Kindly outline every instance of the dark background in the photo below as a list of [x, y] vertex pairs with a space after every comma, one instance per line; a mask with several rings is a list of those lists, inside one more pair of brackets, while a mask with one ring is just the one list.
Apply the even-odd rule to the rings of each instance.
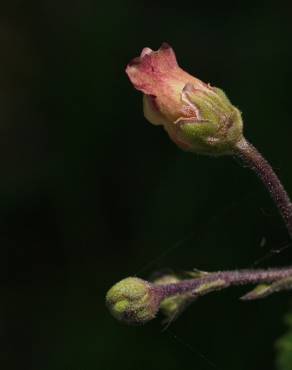
[[285, 331], [283, 317], [290, 307], [289, 294], [280, 294], [258, 302], [244, 303], [237, 300], [247, 289], [234, 289], [204, 297], [193, 305], [166, 331], [162, 331], [161, 317], [143, 327], [122, 326], [111, 317], [104, 304], [104, 297], [110, 286], [122, 278], [136, 274], [146, 279], [153, 272], [168, 268], [178, 271], [195, 269], [210, 270], [288, 265], [292, 256], [291, 247], [271, 254], [289, 243], [287, 232], [267, 193], [254, 175], [231, 158], [214, 159], [185, 153], [178, 149], [161, 129], [153, 127], [143, 118], [141, 95], [133, 89], [124, 72], [125, 65], [146, 46], [157, 49], [164, 40], [172, 45], [183, 68], [203, 80], [224, 89], [232, 101], [243, 113], [246, 135], [266, 156], [274, 166], [289, 191], [292, 195], [291, 148], [292, 127], [291, 122], [291, 41], [292, 31], [290, 9], [271, 1], [219, 2], [177, 1], [146, 1], [49, 0], [29, 1], [11, 0], [0, 4], [0, 251], [1, 301], [0, 305], [1, 353], [2, 369], [70, 370], [123, 369], [269, 370], [275, 368], [274, 340]]

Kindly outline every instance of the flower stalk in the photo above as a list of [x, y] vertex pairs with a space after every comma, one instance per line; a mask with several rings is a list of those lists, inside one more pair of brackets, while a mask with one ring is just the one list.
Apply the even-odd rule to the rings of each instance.
[[144, 113], [146, 119], [153, 124], [162, 126], [177, 146], [184, 150], [213, 156], [232, 155], [241, 158], [260, 178], [270, 193], [282, 216], [291, 238], [292, 238], [292, 204], [282, 184], [270, 165], [256, 149], [253, 145], [246, 140], [243, 133], [243, 123], [240, 111], [230, 101], [224, 92], [220, 89], [203, 82], [183, 70], [177, 62], [174, 51], [169, 45], [164, 43], [159, 50], [154, 51], [149, 48], [144, 48], [140, 56], [131, 61], [126, 68], [126, 72], [134, 87], [143, 93]]
[[243, 137], [239, 142], [237, 142], [234, 148], [234, 155], [240, 158], [251, 169], [255, 172], [262, 181], [265, 186], [269, 192], [274, 202], [278, 208], [281, 215], [284, 221], [290, 236], [292, 239], [292, 204], [287, 193], [278, 177], [271, 166], [264, 157], [260, 154], [258, 150]]
[[162, 277], [153, 282], [149, 282], [135, 277], [130, 277], [122, 280], [113, 286], [109, 291], [106, 298], [107, 305], [114, 317], [123, 322], [134, 325], [141, 325], [155, 318], [160, 308], [169, 321], [172, 319], [180, 312], [184, 309], [187, 304], [202, 296], [212, 292], [222, 290], [232, 286], [240, 286], [252, 284], [259, 284], [253, 290], [241, 297], [242, 300], [253, 300], [263, 298], [269, 295], [284, 290], [292, 289], [292, 267], [287, 268], [280, 268], [256, 270], [221, 271], [210, 273], [205, 272], [197, 273], [191, 272], [187, 274], [198, 276], [190, 279], [181, 279], [174, 275], [170, 275]]
[[[250, 270], [249, 269], [243, 270], [222, 271], [206, 274], [205, 276], [193, 279], [189, 279], [183, 280], [177, 283], [161, 285], [161, 290], [162, 288], [164, 298], [175, 295], [180, 294], [192, 293], [193, 295], [200, 296], [215, 290], [220, 290], [232, 286], [237, 286], [251, 284], [270, 284], [288, 278], [292, 278], [292, 267], [287, 268], [282, 268]], [[255, 295], [253, 299], [260, 298]]]
[[[205, 83], [181, 69], [177, 62], [173, 49], [168, 44], [163, 44], [159, 50], [154, 51], [149, 48], [144, 48], [140, 56], [131, 61], [127, 67], [126, 72], [135, 88], [143, 93], [144, 116], [153, 124], [162, 126], [176, 145], [186, 151], [214, 156], [229, 155], [240, 158], [245, 164], [257, 174], [269, 192], [284, 221], [291, 239], [292, 237], [292, 204], [286, 191], [271, 166], [252, 144], [244, 138], [241, 113], [230, 101], [222, 90]], [[122, 280], [113, 286], [108, 292], [106, 298], [107, 305], [112, 314], [120, 321], [130, 324], [143, 324], [153, 319], [160, 309], [170, 321], [190, 303], [197, 298], [211, 292], [220, 290], [233, 286], [247, 285], [251, 284], [256, 285], [254, 289], [240, 298], [244, 300], [253, 300], [263, 298], [277, 292], [292, 289], [292, 267], [270, 269], [222, 271], [210, 273], [199, 271], [187, 273], [185, 278], [174, 275], [167, 275], [150, 282], [134, 277], [130, 277]]]

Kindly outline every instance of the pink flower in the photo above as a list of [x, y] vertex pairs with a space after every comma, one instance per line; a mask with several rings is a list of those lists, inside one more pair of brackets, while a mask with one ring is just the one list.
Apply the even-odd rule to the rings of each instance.
[[230, 102], [222, 90], [212, 87], [189, 74], [179, 67], [173, 49], [168, 45], [164, 43], [159, 50], [154, 51], [149, 48], [144, 48], [140, 56], [134, 59], [127, 65], [126, 72], [135, 88], [144, 93], [143, 105], [145, 118], [155, 125], [162, 125], [176, 144], [183, 149], [191, 151], [214, 155], [229, 154], [234, 143], [242, 137], [242, 124], [240, 112]]

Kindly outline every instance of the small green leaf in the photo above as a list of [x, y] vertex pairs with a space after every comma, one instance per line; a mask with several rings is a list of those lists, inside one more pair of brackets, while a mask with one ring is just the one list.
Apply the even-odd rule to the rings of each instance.
[[287, 315], [288, 316], [284, 319], [288, 326], [288, 330], [276, 343], [277, 356], [276, 360], [277, 370], [292, 370], [292, 312]]

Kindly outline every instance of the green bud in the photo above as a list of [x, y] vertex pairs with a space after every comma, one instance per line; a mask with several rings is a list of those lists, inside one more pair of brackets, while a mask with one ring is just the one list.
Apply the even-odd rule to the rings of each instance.
[[213, 291], [219, 290], [222, 288], [227, 286], [227, 284], [225, 280], [218, 278], [219, 279], [212, 281], [204, 283], [206, 284], [201, 284], [198, 288], [194, 289], [193, 292], [194, 294], [203, 295]]
[[151, 283], [135, 277], [130, 277], [120, 281], [116, 284], [107, 292], [106, 299], [106, 304], [112, 314], [117, 320], [129, 324], [138, 325], [143, 324], [155, 318], [159, 308], [161, 296], [158, 290]]
[[269, 284], [262, 284], [257, 286], [251, 291], [240, 298], [243, 300], [252, 300], [264, 298], [274, 293], [279, 292], [285, 290], [291, 290], [292, 286], [292, 277], [288, 276], [278, 280], [268, 285]]
[[192, 269], [194, 270], [185, 272], [186, 277], [189, 278], [189, 277], [194, 278], [198, 278], [207, 277], [205, 276], [210, 275], [210, 272], [203, 271], [198, 269]]
[[235, 107], [231, 103], [223, 91], [218, 88], [212, 87], [196, 88], [191, 84], [187, 84], [183, 91], [183, 99], [192, 106], [197, 109], [197, 119], [179, 119], [176, 124], [180, 127], [179, 132], [182, 139], [190, 144], [191, 151], [202, 154], [215, 155], [213, 156], [232, 154], [235, 146], [243, 136], [243, 125], [240, 111]]
[[242, 295], [241, 300], [253, 300], [263, 298], [267, 296], [265, 295], [269, 295], [270, 291], [270, 285], [266, 284], [261, 284], [257, 286], [252, 290], [243, 296]]

